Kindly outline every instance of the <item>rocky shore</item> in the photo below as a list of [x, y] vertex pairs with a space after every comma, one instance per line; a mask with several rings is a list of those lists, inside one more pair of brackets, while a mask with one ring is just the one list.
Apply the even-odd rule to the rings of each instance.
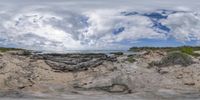
[[[5, 98], [10, 97], [27, 98], [25, 97], [36, 98], [52, 98], [57, 96], [65, 98], [68, 97], [74, 98], [74, 100], [81, 100], [82, 96], [89, 100], [91, 99], [97, 98], [102, 96], [103, 97], [98, 99], [101, 100], [106, 97], [108, 98], [105, 100], [114, 100], [110, 97], [116, 98], [115, 100], [120, 100], [120, 97], [129, 100], [135, 99], [148, 100], [148, 99], [157, 100], [173, 100], [177, 99], [184, 100], [189, 100], [186, 98], [191, 98], [195, 100], [200, 97], [198, 94], [200, 89], [200, 58], [188, 55], [190, 63], [186, 66], [181, 65], [181, 61], [185, 62], [188, 59], [182, 58], [176, 58], [171, 64], [170, 60], [163, 60], [168, 62], [157, 63], [168, 56], [167, 52], [162, 51], [158, 50], [145, 52], [139, 54], [125, 55], [121, 54], [119, 55], [115, 54], [111, 55], [101, 54], [80, 54], [76, 53], [72, 54], [44, 54], [30, 53], [21, 49], [16, 51], [12, 51], [4, 52], [0, 53], [0, 97]], [[165, 65], [160, 66], [160, 64], [166, 64]], [[49, 95], [57, 95], [52, 97]], [[87, 97], [92, 95], [95, 97]]]

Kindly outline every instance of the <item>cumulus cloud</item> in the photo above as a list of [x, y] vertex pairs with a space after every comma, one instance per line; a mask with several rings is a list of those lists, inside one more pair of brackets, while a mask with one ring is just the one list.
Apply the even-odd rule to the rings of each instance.
[[[44, 14], [31, 12], [32, 13], [27, 13], [18, 15], [16, 16], [12, 19], [3, 23], [3, 28], [5, 29], [6, 33], [3, 34], [8, 34], [7, 37], [8, 40], [16, 45], [21, 45], [24, 47], [32, 47], [32, 49], [36, 48], [41, 47], [48, 49], [58, 47], [74, 49], [78, 49], [76, 48], [80, 47], [79, 42], [71, 38], [71, 35], [62, 30], [55, 27], [51, 24], [49, 24], [63, 19], [58, 16], [48, 14]], [[69, 45], [64, 45], [67, 44]]]
[[[123, 16], [119, 11], [109, 10], [97, 10], [94, 12], [84, 12], [81, 14], [74, 13], [66, 11], [68, 15], [62, 15], [54, 13], [46, 13], [37, 11], [37, 12], [34, 11], [26, 13], [17, 14], [9, 20], [4, 22], [2, 25], [3, 29], [7, 33], [1, 33], [8, 42], [9, 43], [11, 42], [18, 46], [27, 47], [34, 49], [35, 48], [42, 48], [47, 50], [52, 49], [56, 47], [62, 48], [62, 50], [69, 49], [83, 49], [87, 48], [95, 49], [108, 48], [109, 45], [116, 45], [115, 42], [119, 42], [125, 40], [135, 40], [145, 38], [164, 38], [164, 34], [157, 33], [150, 27], [152, 24], [151, 20], [143, 16]], [[123, 31], [118, 33], [114, 33], [114, 30], [123, 27], [124, 29]], [[8, 34], [4, 36], [3, 34]]]
[[171, 31], [169, 35], [170, 35], [180, 41], [187, 41], [196, 40], [200, 40], [200, 14], [195, 12], [190, 13], [190, 12], [188, 13], [177, 13], [167, 16], [169, 17], [165, 20], [163, 20], [163, 24], [167, 26], [171, 29]]

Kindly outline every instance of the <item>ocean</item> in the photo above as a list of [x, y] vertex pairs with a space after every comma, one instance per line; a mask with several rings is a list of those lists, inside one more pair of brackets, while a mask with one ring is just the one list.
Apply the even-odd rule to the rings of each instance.
[[65, 50], [67, 51], [58, 52], [44, 51], [36, 52], [39, 53], [43, 53], [41, 54], [50, 53], [57, 53], [68, 54], [72, 53], [73, 55], [73, 53], [88, 54], [92, 53], [96, 54], [101, 53], [109, 55], [112, 53], [121, 52], [126, 55], [135, 54], [139, 54], [136, 52], [125, 50]]

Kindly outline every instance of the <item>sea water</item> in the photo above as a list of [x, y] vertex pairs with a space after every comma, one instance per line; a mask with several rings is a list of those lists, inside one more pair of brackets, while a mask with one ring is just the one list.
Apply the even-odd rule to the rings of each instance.
[[136, 52], [125, 50], [65, 50], [67, 51], [57, 52], [45, 51], [37, 52], [40, 53], [44, 54], [47, 53], [55, 53], [68, 54], [72, 53], [73, 55], [73, 53], [88, 54], [92, 53], [95, 54], [100, 54], [98, 53], [109, 55], [112, 53], [122, 52], [124, 55], [139, 54]]

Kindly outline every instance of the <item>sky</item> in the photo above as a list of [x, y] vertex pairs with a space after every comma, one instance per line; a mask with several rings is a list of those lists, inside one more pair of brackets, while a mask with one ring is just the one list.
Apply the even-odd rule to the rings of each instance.
[[161, 47], [170, 46], [180, 46], [185, 45], [200, 46], [200, 4], [199, 0], [1, 0], [0, 5], [0, 47], [12, 47], [29, 49], [34, 50], [60, 51], [71, 50], [110, 50], [127, 49], [134, 46], [157, 46]]

